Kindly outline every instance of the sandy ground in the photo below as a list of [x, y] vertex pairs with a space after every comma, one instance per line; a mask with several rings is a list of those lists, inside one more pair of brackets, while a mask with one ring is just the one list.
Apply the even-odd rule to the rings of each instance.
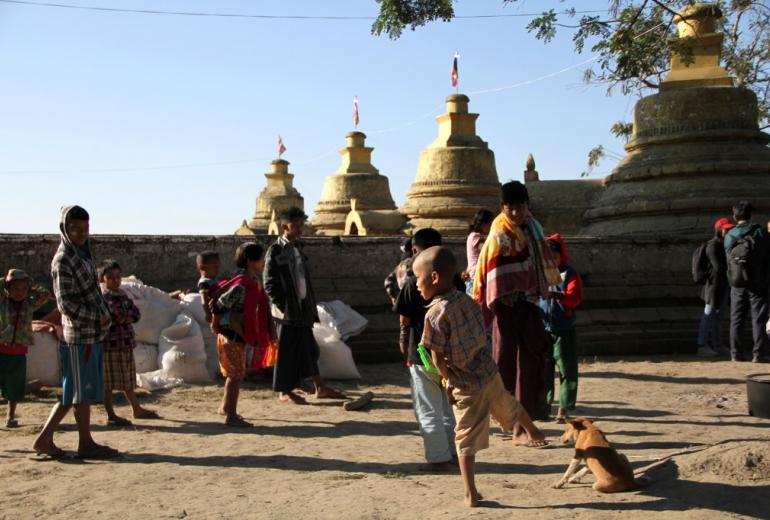
[[[770, 517], [770, 421], [747, 416], [744, 375], [759, 371], [770, 372], [769, 365], [662, 358], [582, 363], [578, 413], [595, 419], [611, 441], [637, 467], [677, 450], [721, 443], [703, 451], [678, 457], [650, 473], [655, 483], [642, 491], [613, 495], [598, 495], [590, 487], [593, 478], [561, 490], [552, 489], [571, 457], [571, 448], [559, 445], [543, 450], [514, 446], [494, 427], [490, 448], [477, 457], [478, 487], [487, 500], [478, 510], [462, 506], [460, 474], [423, 474], [416, 467], [422, 460], [422, 446], [410, 402], [406, 370], [396, 365], [363, 365], [360, 384], [340, 383], [352, 395], [370, 389], [378, 395], [372, 408], [361, 412], [345, 412], [337, 401], [313, 401], [311, 407], [280, 404], [264, 384], [248, 386], [242, 393], [240, 412], [256, 426], [249, 431], [226, 428], [214, 413], [221, 396], [221, 386], [181, 388], [142, 396], [143, 403], [160, 411], [164, 420], [138, 421], [135, 427], [121, 430], [106, 428], [104, 410], [96, 406], [94, 431], [97, 441], [107, 443], [125, 453], [115, 461], [33, 461], [31, 443], [56, 396], [45, 390], [20, 407], [22, 428], [0, 431], [0, 518], [79, 518], [118, 517], [122, 519], [181, 518], [471, 518], [602, 518], [654, 516], [691, 518]], [[74, 450], [76, 441], [73, 417], [69, 416], [55, 441], [66, 450]], [[555, 445], [562, 430], [554, 423], [538, 423]]]

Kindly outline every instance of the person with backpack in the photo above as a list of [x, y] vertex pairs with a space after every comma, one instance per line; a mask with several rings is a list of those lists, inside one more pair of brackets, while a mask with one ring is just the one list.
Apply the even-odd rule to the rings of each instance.
[[727, 277], [727, 263], [724, 245], [724, 237], [735, 225], [727, 218], [719, 218], [714, 225], [714, 237], [700, 245], [696, 250], [693, 256], [693, 277], [695, 282], [703, 285], [701, 296], [705, 306], [699, 325], [697, 354], [701, 357], [714, 357], [727, 353], [727, 349], [722, 345], [721, 332], [721, 310], [727, 302], [727, 296], [729, 287]]
[[731, 303], [730, 328], [730, 341], [731, 357], [733, 361], [743, 361], [743, 347], [741, 337], [741, 330], [745, 317], [750, 311], [753, 337], [753, 362], [767, 362], [768, 338], [765, 331], [765, 327], [768, 320], [768, 282], [770, 278], [770, 236], [763, 227], [750, 221], [753, 208], [749, 201], [739, 201], [733, 207], [733, 218], [737, 225], [726, 234], [724, 243], [727, 259], [727, 266]]

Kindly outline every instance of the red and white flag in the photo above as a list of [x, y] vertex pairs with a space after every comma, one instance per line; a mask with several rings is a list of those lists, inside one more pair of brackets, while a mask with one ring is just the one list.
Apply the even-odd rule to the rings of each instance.
[[353, 102], [353, 121], [356, 129], [359, 123], [359, 115], [358, 100], [357, 96], [355, 96]]
[[458, 78], [459, 74], [458, 69], [458, 65], [459, 53], [455, 52], [453, 60], [450, 78], [452, 87], [457, 87], [458, 83]]
[[286, 148], [280, 135], [278, 137], [278, 157], [280, 158], [282, 154], [286, 151]]

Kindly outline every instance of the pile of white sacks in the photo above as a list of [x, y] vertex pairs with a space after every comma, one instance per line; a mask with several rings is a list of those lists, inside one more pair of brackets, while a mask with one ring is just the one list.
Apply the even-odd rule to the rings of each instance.
[[[137, 374], [137, 385], [149, 389], [166, 388], [185, 383], [203, 384], [212, 382], [219, 369], [216, 340], [206, 321], [200, 294], [185, 294], [183, 301], [172, 298], [166, 293], [154, 287], [146, 285], [134, 277], [124, 279], [121, 287], [140, 310], [141, 318], [134, 326], [136, 345], [134, 352]], [[322, 377], [330, 379], [356, 379], [360, 377], [349, 348], [343, 341], [365, 330], [368, 321], [339, 300], [318, 304], [318, 310], [321, 323], [316, 323], [313, 331], [320, 348], [319, 369]], [[51, 386], [59, 384], [59, 370], [58, 341], [52, 333], [34, 333], [35, 344], [30, 347], [27, 363], [27, 379], [39, 379], [43, 384]]]

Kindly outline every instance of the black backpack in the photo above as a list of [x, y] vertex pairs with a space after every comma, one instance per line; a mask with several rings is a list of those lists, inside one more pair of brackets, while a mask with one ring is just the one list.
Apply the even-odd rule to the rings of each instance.
[[706, 252], [708, 241], [699, 245], [694, 251], [692, 257], [692, 275], [694, 283], [700, 285], [704, 285], [708, 280], [710, 272], [710, 263]]
[[759, 246], [755, 237], [753, 236], [756, 226], [752, 226], [748, 232], [739, 238], [734, 238], [727, 252], [727, 265], [728, 279], [731, 286], [741, 288], [749, 287], [755, 285], [760, 282], [761, 274], [761, 268], [758, 250]]

